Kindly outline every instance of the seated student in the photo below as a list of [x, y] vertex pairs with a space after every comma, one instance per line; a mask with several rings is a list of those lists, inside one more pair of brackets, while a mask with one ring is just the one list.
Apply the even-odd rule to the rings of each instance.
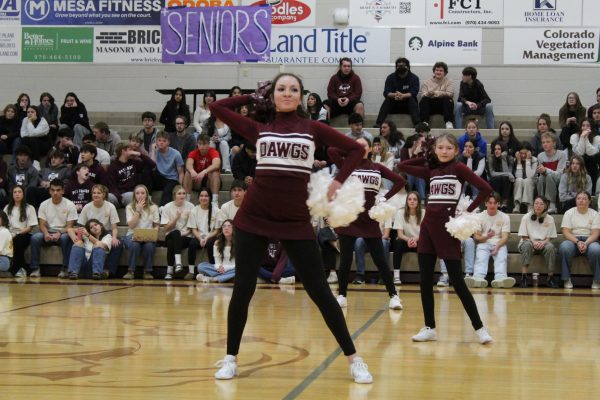
[[156, 165], [151, 158], [131, 149], [128, 144], [122, 142], [117, 145], [115, 152], [117, 158], [112, 161], [106, 172], [106, 180], [109, 190], [108, 200], [116, 207], [121, 207], [126, 206], [132, 201], [134, 188], [140, 182], [140, 178], [144, 171], [150, 171], [154, 169]]
[[90, 146], [94, 147], [95, 151], [89, 153], [94, 155], [94, 159], [105, 171], [111, 163], [111, 157], [109, 153], [105, 150], [96, 146], [96, 138], [94, 134], [90, 134], [83, 137], [83, 144], [80, 149], [80, 154], [78, 159], [78, 163], [86, 163], [90, 169], [90, 174], [94, 169], [92, 166], [92, 162], [88, 156], [87, 160], [83, 160], [82, 154], [83, 150], [86, 146]]
[[132, 201], [126, 207], [126, 217], [128, 228], [127, 234], [123, 240], [124, 245], [128, 250], [128, 271], [123, 277], [123, 279], [134, 279], [138, 256], [141, 252], [143, 258], [144, 272], [143, 279], [154, 279], [152, 274], [156, 242], [150, 241], [140, 242], [133, 239], [134, 233], [134, 229], [139, 228], [146, 229], [153, 228], [158, 229], [160, 220], [158, 208], [152, 201], [148, 189], [145, 185], [141, 184], [134, 188]]
[[503, 201], [500, 210], [506, 213], [508, 212], [508, 205], [513, 193], [513, 185], [515, 178], [513, 173], [514, 167], [514, 158], [506, 153], [506, 149], [502, 143], [497, 143], [492, 149], [488, 164], [489, 182], [495, 192], [499, 193]]
[[323, 105], [321, 98], [317, 93], [310, 93], [307, 97], [306, 109], [310, 119], [313, 120], [320, 121], [329, 125], [327, 109]]
[[23, 187], [26, 192], [29, 187], [37, 187], [39, 180], [39, 171], [32, 165], [30, 149], [26, 146], [19, 146], [16, 150], [16, 161], [8, 168], [7, 175], [8, 186], [11, 187], [17, 185]]
[[327, 98], [324, 102], [324, 106], [328, 111], [330, 120], [341, 114], [345, 114], [349, 115], [353, 113], [357, 113], [364, 117], [364, 105], [361, 99], [362, 95], [362, 85], [360, 77], [353, 71], [352, 64], [352, 60], [348, 57], [342, 57], [339, 62], [339, 67], [337, 73], [330, 77], [327, 89]]
[[0, 211], [0, 278], [13, 277], [9, 270], [11, 265], [11, 260], [13, 256], [13, 245], [12, 236], [8, 228], [9, 224], [7, 215], [2, 211]]
[[[133, 133], [131, 134], [130, 134], [128, 139], [129, 141], [129, 145], [130, 149], [146, 156], [149, 156], [149, 154], [145, 149], [143, 145], [143, 135], [139, 133]], [[135, 158], [139, 158], [141, 157], [137, 157]]]
[[244, 181], [237, 180], [233, 180], [230, 189], [230, 196], [231, 200], [225, 203], [221, 206], [217, 216], [216, 228], [220, 227], [223, 222], [227, 219], [233, 220], [236, 214], [244, 199], [245, 194], [247, 190], [247, 186]]
[[218, 231], [215, 227], [217, 214], [219, 210], [218, 206], [215, 202], [209, 189], [204, 187], [199, 190], [198, 205], [192, 211], [189, 217], [187, 227], [191, 229], [193, 236], [188, 248], [188, 257], [189, 271], [184, 278], [186, 280], [193, 280], [195, 277], [195, 263], [198, 250], [206, 249], [207, 243], [212, 243], [212, 238], [216, 237]]
[[[79, 225], [84, 226], [89, 220], [94, 219], [98, 220], [104, 227], [107, 231], [111, 232], [112, 238], [110, 252], [106, 261], [106, 267], [102, 274], [102, 279], [107, 279], [110, 275], [115, 276], [116, 274], [122, 249], [122, 245], [118, 237], [118, 224], [120, 220], [115, 206], [107, 200], [108, 194], [108, 190], [105, 185], [97, 184], [92, 187], [92, 202], [83, 207], [77, 221]], [[69, 234], [73, 240], [76, 234], [75, 229], [70, 229]]]
[[[354, 246], [354, 257], [356, 268], [356, 274], [352, 282], [352, 284], [360, 285], [365, 283], [366, 268], [365, 255], [369, 250], [363, 237], [357, 237]], [[393, 220], [387, 220], [384, 224], [380, 224], [382, 235], [383, 255], [386, 262], [389, 262], [389, 255], [391, 243], [390, 242], [390, 237]], [[378, 284], [384, 284], [383, 280], [379, 277]]]
[[201, 134], [207, 135], [210, 139], [210, 147], [218, 149], [221, 156], [221, 160], [222, 168], [225, 173], [231, 173], [230, 156], [230, 145], [229, 143], [232, 139], [232, 134], [230, 128], [224, 123], [213, 115], [212, 115], [205, 121]]
[[[542, 136], [546, 133], [551, 133], [556, 136], [555, 131], [551, 127], [551, 120], [549, 114], [543, 113], [538, 117], [537, 124], [537, 131], [532, 138], [530, 142], [533, 150], [533, 154], [539, 154], [544, 150], [542, 144]], [[563, 149], [562, 145], [557, 136], [555, 147], [556, 149], [561, 150]]]
[[185, 173], [183, 181], [183, 185], [189, 196], [193, 190], [197, 190], [203, 187], [208, 186], [213, 194], [213, 201], [218, 202], [218, 194], [221, 184], [220, 169], [221, 171], [221, 160], [218, 152], [214, 148], [210, 147], [210, 137], [206, 134], [199, 134], [197, 141], [197, 148], [189, 153], [185, 162]]
[[48, 191], [51, 181], [58, 179], [66, 183], [70, 175], [70, 169], [64, 163], [64, 154], [59, 150], [54, 150], [49, 153], [49, 167], [43, 168], [39, 177], [39, 186], [35, 187], [30, 186], [26, 190], [26, 197], [29, 204], [33, 205], [34, 208], [38, 208], [41, 203], [51, 197]]
[[454, 104], [453, 100], [454, 92], [453, 81], [447, 77], [448, 67], [446, 63], [442, 62], [436, 62], [432, 68], [434, 75], [429, 79], [424, 81], [421, 86], [420, 91], [421, 99], [419, 104], [420, 114], [420, 118], [422, 122], [429, 123], [431, 114], [443, 114], [446, 129], [454, 129], [453, 122]]
[[596, 103], [591, 106], [587, 109], [587, 117], [588, 119], [592, 119], [593, 117], [593, 111], [596, 107], [600, 107], [600, 89], [599, 87], [596, 91]]
[[72, 242], [67, 231], [72, 228], [75, 221], [77, 221], [77, 211], [74, 204], [69, 200], [63, 197], [64, 193], [64, 181], [57, 179], [51, 181], [49, 190], [51, 198], [42, 203], [38, 211], [39, 227], [40, 231], [32, 235], [31, 240], [31, 276], [37, 277], [41, 276], [40, 271], [40, 253], [42, 245], [49, 246], [61, 246], [63, 256], [62, 269], [58, 277], [63, 278], [67, 277], [66, 271], [67, 269]]
[[420, 225], [425, 215], [425, 210], [422, 209], [421, 200], [417, 192], [412, 191], [408, 193], [406, 200], [406, 205], [403, 212], [396, 213], [396, 217], [393, 225], [397, 232], [397, 237], [394, 242], [393, 253], [394, 284], [401, 284], [400, 275], [400, 271], [403, 255], [408, 252], [416, 252], [417, 248], [420, 230]]
[[521, 149], [516, 153], [515, 170], [514, 174], [515, 178], [513, 195], [514, 203], [513, 213], [521, 213], [521, 205], [525, 205], [527, 208], [527, 212], [531, 212], [533, 209], [533, 198], [537, 180], [537, 174], [538, 162], [537, 158], [532, 155], [531, 149], [531, 144], [523, 140]]
[[102, 150], [100, 151], [105, 152], [104, 150], [98, 149], [92, 144], [84, 144], [81, 149], [79, 159], [81, 164], [88, 168], [88, 174], [91, 181], [98, 184], [102, 183], [106, 183], [106, 169], [101, 165], [97, 159], [97, 151]]
[[576, 206], [576, 201], [575, 199], [578, 192], [585, 191], [591, 194], [592, 188], [592, 181], [585, 168], [583, 160], [580, 156], [575, 155], [570, 158], [569, 166], [561, 176], [558, 190], [559, 194], [559, 199], [561, 203], [561, 212], [563, 213]]
[[0, 155], [0, 209], [8, 203], [8, 197], [6, 191], [8, 187], [7, 182], [7, 172], [8, 168], [6, 163]]
[[207, 262], [203, 262], [198, 265], [199, 273], [197, 279], [204, 282], [226, 282], [234, 278], [235, 274], [235, 252], [234, 248], [235, 242], [233, 226], [233, 221], [228, 219], [224, 221], [217, 236], [214, 246], [213, 252], [215, 260], [213, 264]]
[[484, 88], [484, 85], [477, 78], [477, 70], [471, 66], [466, 66], [462, 72], [462, 79], [460, 83], [459, 93], [454, 113], [455, 123], [457, 127], [462, 127], [463, 115], [478, 115], [485, 116], [487, 129], [494, 129], [495, 122], [491, 100]]
[[84, 227], [74, 228], [73, 245], [71, 249], [68, 267], [68, 275], [69, 279], [74, 280], [78, 279], [80, 271], [86, 264], [92, 268], [92, 279], [98, 280], [107, 278], [103, 271], [105, 259], [111, 249], [112, 241], [112, 235], [107, 231], [102, 223], [96, 219], [92, 219], [88, 220]]
[[27, 117], [23, 119], [20, 132], [22, 145], [28, 146], [31, 150], [33, 160], [39, 160], [41, 156], [46, 154], [52, 146], [49, 136], [49, 127], [47, 122], [44, 118], [39, 116], [39, 112], [36, 106], [29, 106], [27, 109]]
[[21, 128], [21, 124], [23, 120], [27, 117], [27, 112], [28, 108], [31, 104], [30, 98], [28, 94], [24, 93], [21, 93], [18, 97], [18, 101], [14, 104], [17, 109], [17, 115], [19, 122], [19, 129]]
[[467, 123], [464, 135], [458, 138], [459, 149], [461, 153], [464, 149], [464, 145], [466, 141], [471, 140], [474, 144], [479, 153], [482, 157], [487, 158], [487, 143], [479, 131], [478, 124], [478, 120], [470, 119]]
[[187, 194], [181, 185], [176, 185], [172, 191], [172, 201], [162, 207], [161, 216], [161, 225], [164, 226], [165, 234], [165, 245], [167, 248], [167, 272], [164, 278], [166, 280], [172, 280], [175, 274], [180, 274], [183, 270], [181, 254], [182, 250], [189, 247], [190, 242], [192, 239], [192, 232], [188, 227], [189, 217], [195, 206], [186, 200]]
[[572, 153], [583, 157], [586, 169], [588, 172], [592, 180], [592, 192], [595, 192], [596, 187], [595, 183], [599, 176], [600, 148], [600, 134], [596, 130], [592, 128], [593, 121], [585, 120], [581, 124], [580, 131], [571, 135], [570, 142]]
[[598, 243], [598, 239], [600, 232], [600, 217], [597, 211], [590, 209], [591, 197], [588, 192], [583, 191], [576, 194], [576, 206], [566, 211], [563, 217], [561, 225], [562, 231], [564, 238], [559, 247], [559, 255], [561, 262], [561, 278], [565, 289], [572, 289], [573, 285], [571, 279], [571, 263], [574, 257], [578, 255], [584, 255], [587, 257], [593, 273], [593, 280], [592, 289], [600, 289], [600, 243]]
[[169, 134], [165, 131], [160, 131], [157, 136], [156, 142], [151, 150], [150, 154], [152, 159], [156, 164], [156, 168], [153, 172], [153, 190], [158, 190], [162, 189], [163, 193], [159, 206], [164, 206], [173, 199], [172, 194], [175, 187], [183, 183], [183, 169], [184, 163], [180, 153], [169, 146]]
[[522, 217], [518, 233], [521, 238], [518, 247], [519, 253], [521, 254], [522, 272], [520, 287], [524, 288], [528, 287], [528, 279], [527, 275], [530, 262], [533, 255], [541, 253], [544, 257], [548, 273], [547, 286], [550, 288], [558, 288], [558, 283], [554, 281], [553, 275], [555, 268], [555, 261], [557, 249], [551, 242], [552, 239], [557, 237], [556, 227], [553, 217], [546, 213], [549, 202], [543, 196], [537, 196], [533, 203], [533, 211], [529, 212]]
[[[474, 272], [475, 257], [476, 249], [476, 245], [475, 241], [472, 236], [464, 240], [461, 240], [461, 251], [463, 255], [464, 264], [465, 278], [472, 277]], [[440, 259], [440, 268], [441, 274], [437, 284], [438, 287], [448, 287], [450, 283], [446, 265], [443, 259]]]
[[65, 192], [64, 196], [68, 199], [72, 201], [76, 208], [78, 213], [80, 213], [84, 206], [92, 201], [91, 191], [94, 184], [93, 180], [91, 179], [88, 167], [84, 164], [78, 164], [74, 169], [70, 179], [65, 186]]
[[389, 120], [385, 120], [381, 125], [379, 129], [379, 133], [382, 138], [385, 138], [389, 148], [389, 150], [392, 154], [394, 158], [394, 167], [400, 161], [401, 157], [401, 151], [405, 143], [404, 136], [402, 132], [398, 130], [397, 126], [393, 121]]
[[371, 143], [373, 139], [372, 134], [367, 131], [363, 130], [363, 118], [359, 113], [354, 113], [349, 115], [348, 119], [348, 123], [350, 131], [345, 135], [355, 140], [362, 137], [367, 138]]
[[[464, 148], [461, 155], [458, 157], [458, 161], [463, 163], [469, 167], [477, 176], [484, 176], [485, 168], [485, 158], [481, 156], [477, 150], [475, 142], [471, 140], [467, 140], [464, 145]], [[478, 189], [471, 185], [465, 182], [463, 189], [463, 194], [469, 194], [473, 200], [479, 193]]]
[[175, 131], [169, 133], [169, 145], [173, 148], [180, 152], [183, 159], [186, 159], [191, 151], [193, 151], [196, 147], [196, 139], [193, 133], [187, 132], [188, 124], [188, 120], [183, 116], [177, 116], [175, 120]]
[[141, 137], [144, 149], [147, 155], [150, 153], [152, 146], [156, 141], [156, 137], [159, 131], [155, 126], [156, 116], [155, 114], [149, 111], [145, 111], [141, 116], [143, 127], [136, 135], [137, 137]]
[[70, 92], [66, 94], [65, 99], [60, 111], [60, 124], [59, 128], [68, 127], [72, 129], [74, 133], [74, 144], [80, 147], [83, 143], [83, 137], [91, 133], [92, 131], [89, 124], [89, 120], [86, 107], [79, 99], [75, 93]]
[[[409, 137], [408, 137], [404, 146], [401, 150], [401, 161], [403, 161], [414, 158], [422, 157], [424, 153], [425, 136], [419, 133], [417, 133]], [[427, 183], [424, 179], [407, 174], [407, 190], [412, 191], [417, 191], [420, 198], [424, 199], [427, 191]]]
[[9, 104], [4, 108], [2, 116], [0, 116], [0, 154], [11, 154], [20, 142], [20, 122], [17, 117], [17, 109], [13, 104]]
[[395, 60], [395, 71], [387, 76], [385, 81], [383, 94], [384, 100], [380, 108], [376, 121], [376, 127], [380, 127], [386, 119], [389, 114], [397, 113], [410, 115], [414, 127], [420, 122], [419, 117], [419, 110], [417, 101], [417, 97], [419, 90], [419, 77], [410, 71], [410, 63], [408, 59], [402, 57]]
[[255, 176], [257, 160], [256, 159], [256, 148], [254, 144], [246, 143], [243, 147], [243, 149], [234, 156], [232, 163], [232, 171], [234, 179], [240, 180], [244, 181], [249, 186], [253, 181]]
[[57, 134], [59, 127], [59, 111], [54, 98], [51, 94], [47, 92], [43, 92], [40, 96], [40, 104], [37, 106], [41, 116], [47, 121], [50, 128], [50, 132], [49, 134], [52, 144], [56, 140]]
[[575, 92], [569, 92], [565, 102], [559, 111], [559, 123], [561, 128], [560, 141], [564, 149], [570, 148], [570, 140], [571, 136], [579, 131], [579, 127], [586, 118], [586, 109], [582, 104], [578, 94]]
[[160, 121], [164, 126], [164, 131], [169, 132], [176, 132], [176, 117], [182, 115], [186, 117], [186, 121], [190, 121], [190, 112], [186, 100], [185, 94], [182, 88], [178, 87], [175, 90], [170, 99], [166, 104], [161, 113], [160, 117]]
[[567, 156], [565, 152], [556, 149], [556, 145], [557, 141], [556, 137], [553, 133], [547, 132], [541, 136], [543, 151], [538, 154], [538, 167], [536, 171], [538, 175], [537, 184], [537, 193], [549, 200], [550, 205], [547, 213], [554, 214], [557, 212], [556, 200], [561, 176], [566, 166]]
[[196, 134], [202, 132], [202, 127], [204, 122], [209, 118], [211, 114], [208, 105], [216, 100], [216, 94], [213, 90], [209, 90], [204, 92], [203, 97], [203, 101], [197, 105], [196, 109], [193, 115], [193, 124]]
[[[499, 134], [497, 138], [493, 140], [491, 144], [492, 149], [497, 143], [501, 143], [505, 145], [507, 153], [512, 157], [516, 157], [517, 152], [523, 147], [523, 142], [519, 142], [514, 133], [513, 127], [511, 123], [507, 121], [501, 121], [499, 128]], [[530, 144], [528, 148], [531, 148]]]
[[465, 277], [465, 282], [468, 287], [488, 287], [487, 277], [489, 258], [493, 256], [495, 276], [491, 286], [494, 288], [509, 288], [513, 287], [515, 283], [515, 279], [507, 276], [507, 270], [508, 252], [506, 244], [510, 235], [510, 217], [497, 209], [502, 200], [498, 193], [492, 193], [485, 202], [486, 210], [479, 214], [480, 230], [474, 234], [474, 238], [477, 243], [476, 248], [474, 271], [473, 277]]
[[[57, 134], [58, 142], [50, 149], [50, 153], [54, 150], [58, 150], [64, 155], [63, 163], [70, 168], [77, 164], [79, 157], [79, 151], [78, 147], [73, 144], [73, 140], [74, 134], [72, 130], [68, 127], [64, 127], [59, 130]], [[50, 158], [48, 155], [47, 159], [47, 163], [49, 162]]]
[[25, 251], [30, 244], [31, 240], [31, 232], [34, 227], [38, 225], [37, 215], [34, 207], [26, 203], [23, 188], [19, 186], [14, 186], [11, 191], [10, 199], [8, 204], [4, 209], [8, 219], [8, 224], [12, 239], [12, 244], [14, 252], [14, 257], [10, 272], [16, 276], [26, 276], [28, 272], [33, 272], [28, 267], [25, 261]]
[[[240, 134], [234, 130], [231, 130], [231, 138], [228, 142], [230, 150], [230, 162], [232, 162], [234, 157], [236, 156], [248, 141]], [[252, 105], [242, 105], [236, 109], [236, 112], [245, 117], [253, 118], [254, 112]]]
[[292, 264], [289, 260], [284, 248], [280, 241], [275, 239], [269, 239], [268, 246], [260, 268], [258, 272], [258, 277], [266, 282], [271, 282], [281, 284], [295, 284], [295, 270]]
[[105, 150], [111, 157], [115, 157], [115, 152], [117, 145], [121, 142], [121, 138], [119, 134], [111, 131], [108, 125], [104, 122], [97, 122], [92, 128], [93, 134], [95, 135], [96, 141], [95, 143], [97, 148]]

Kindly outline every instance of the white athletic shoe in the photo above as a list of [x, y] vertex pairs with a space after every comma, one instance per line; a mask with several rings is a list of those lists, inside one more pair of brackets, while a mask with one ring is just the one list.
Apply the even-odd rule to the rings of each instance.
[[33, 278], [37, 278], [41, 277], [41, 273], [39, 268], [35, 270], [30, 273], [30, 277]]
[[594, 280], [591, 286], [591, 289], [596, 290], [600, 289], [600, 281], [598, 281]]
[[295, 284], [295, 276], [289, 276], [291, 277], [286, 277], [280, 278], [279, 282], [278, 283], [282, 285], [291, 285]]
[[564, 289], [573, 289], [573, 285], [571, 279], [567, 279], [569, 280], [564, 280]]
[[516, 282], [514, 278], [510, 277], [494, 280], [492, 282], [492, 287], [495, 288], [512, 288], [515, 284]]
[[449, 121], [445, 123], [445, 128], [448, 129], [454, 129], [453, 123], [450, 121]]
[[397, 294], [390, 298], [389, 304], [389, 308], [395, 310], [402, 310], [403, 308], [402, 303], [401, 305], [401, 300]]
[[228, 380], [233, 378], [238, 375], [237, 370], [237, 366], [236, 357], [231, 355], [226, 355], [224, 359], [219, 361], [214, 365], [220, 369], [213, 375], [217, 379], [224, 380]]
[[393, 281], [394, 285], [401, 285], [402, 281], [401, 283], [401, 280], [399, 276], [398, 277], [394, 277]]
[[440, 287], [448, 287], [449, 285], [449, 276], [446, 274], [442, 274], [439, 279], [437, 283], [437, 286]]
[[347, 301], [346, 297], [342, 295], [338, 295], [336, 299], [341, 308], [346, 308], [347, 306]]
[[330, 273], [327, 279], [327, 283], [332, 284], [338, 283], [338, 279], [337, 274], [335, 271], [330, 271]]
[[437, 334], [435, 328], [425, 327], [423, 327], [419, 332], [419, 333], [413, 336], [412, 335], [412, 340], [416, 342], [435, 341], [437, 340]]
[[164, 280], [172, 280], [173, 278], [172, 273], [166, 273], [165, 277], [164, 275]]
[[472, 288], [484, 288], [488, 286], [488, 282], [484, 279], [473, 277], [465, 277], [464, 280], [467, 287]]
[[369, 373], [367, 364], [363, 360], [361, 357], [355, 357], [350, 365], [350, 373], [355, 383], [368, 384], [372, 383], [373, 379], [372, 375]]
[[475, 331], [478, 337], [481, 344], [486, 344], [491, 343], [493, 342], [493, 338], [491, 336], [487, 331], [485, 327], [483, 327]]
[[20, 268], [15, 274], [15, 277], [26, 277], [27, 275], [27, 273], [25, 269], [24, 268]]

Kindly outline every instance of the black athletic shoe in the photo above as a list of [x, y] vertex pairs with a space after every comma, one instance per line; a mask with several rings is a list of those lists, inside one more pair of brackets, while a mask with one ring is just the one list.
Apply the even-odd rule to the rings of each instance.
[[547, 286], [548, 288], [552, 288], [554, 289], [559, 288], [559, 286], [557, 282], [554, 278], [553, 276], [549, 276], [547, 280]]
[[528, 280], [527, 275], [523, 274], [521, 279], [520, 286], [520, 288], [527, 288], [528, 286]]
[[356, 276], [352, 282], [352, 284], [365, 284], [365, 279], [363, 275], [356, 275]]

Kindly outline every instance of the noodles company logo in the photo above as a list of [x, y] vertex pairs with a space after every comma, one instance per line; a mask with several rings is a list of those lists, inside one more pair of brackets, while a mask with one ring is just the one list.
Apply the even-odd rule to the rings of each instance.
[[298, 22], [306, 19], [311, 15], [312, 11], [308, 5], [298, 0], [260, 0], [251, 4], [252, 6], [271, 5], [272, 9], [272, 24], [286, 24]]

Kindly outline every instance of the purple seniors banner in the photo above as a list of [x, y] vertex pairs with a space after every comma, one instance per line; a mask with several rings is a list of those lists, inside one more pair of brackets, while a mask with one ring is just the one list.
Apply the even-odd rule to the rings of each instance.
[[269, 58], [270, 52], [271, 22], [271, 7], [239, 6], [241, 7], [176, 8], [166, 8], [161, 11], [162, 57], [163, 63], [194, 63], [256, 61]]

